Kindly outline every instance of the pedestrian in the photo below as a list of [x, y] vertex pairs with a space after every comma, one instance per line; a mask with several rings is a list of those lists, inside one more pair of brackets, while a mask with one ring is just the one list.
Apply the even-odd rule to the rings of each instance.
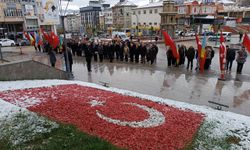
[[94, 61], [97, 62], [98, 60], [98, 45], [99, 47], [98, 43], [92, 43], [91, 48], [92, 48], [91, 51], [93, 52], [94, 56]]
[[235, 59], [236, 54], [235, 50], [234, 50], [230, 48], [228, 47], [230, 46], [226, 46], [227, 51], [226, 54], [226, 70], [231, 72], [232, 67], [233, 63], [233, 62]]
[[110, 42], [108, 46], [108, 54], [110, 61], [110, 63], [112, 63], [114, 58], [114, 46], [112, 42]]
[[134, 44], [136, 45], [135, 48], [134, 55], [135, 53], [135, 62], [138, 63], [139, 63], [140, 49], [140, 44], [138, 43]]
[[168, 67], [169, 67], [173, 65], [174, 65], [173, 62], [174, 58], [173, 53], [171, 48], [169, 48], [166, 53], [168, 62]]
[[[65, 49], [65, 45], [64, 47], [64, 56], [66, 67], [67, 68], [68, 68], [67, 65], [67, 59], [66, 52], [68, 55], [68, 61], [69, 65], [68, 63], [69, 66], [69, 71], [72, 72], [73, 59], [72, 54], [72, 48], [71, 50], [68, 46], [66, 50]], [[67, 70], [68, 72], [68, 69], [66, 69]]]
[[243, 32], [239, 32], [239, 42], [241, 42], [243, 37]]
[[120, 55], [119, 57], [120, 49], [120, 43], [117, 41], [115, 44], [115, 55], [117, 60], [119, 60], [119, 59]]
[[123, 61], [124, 59], [124, 43], [122, 42], [120, 42], [120, 47], [119, 51], [120, 61]]
[[245, 49], [245, 47], [241, 47], [243, 48], [239, 51], [238, 50], [238, 55], [236, 60], [238, 64], [237, 67], [237, 74], [242, 74], [242, 70], [245, 62], [246, 62], [246, 59], [248, 55]]
[[178, 45], [179, 49], [178, 50], [180, 58], [179, 57], [180, 61], [179, 59], [179, 65], [183, 65], [185, 61], [185, 50], [183, 45], [179, 46]]
[[212, 60], [214, 56], [214, 52], [211, 46], [206, 46], [205, 51], [206, 49], [206, 61], [204, 67], [205, 70], [208, 70], [210, 68], [212, 61]]
[[86, 60], [87, 64], [87, 68], [88, 72], [89, 72], [93, 71], [91, 69], [91, 62], [93, 53], [92, 50], [92, 46], [94, 46], [88, 43], [84, 50]]
[[54, 50], [52, 50], [51, 46], [48, 53], [50, 60], [51, 66], [54, 67], [55, 67], [56, 61], [57, 61], [56, 56], [56, 54]]
[[158, 46], [155, 44], [152, 45], [152, 46], [154, 50], [153, 52], [155, 53], [153, 53], [154, 57], [154, 61], [156, 64], [157, 59], [157, 55], [159, 50]]
[[193, 46], [190, 46], [186, 53], [186, 56], [188, 60], [187, 70], [189, 70], [189, 67], [191, 63], [191, 68], [190, 68], [192, 71], [193, 67], [193, 60], [195, 57], [195, 50]]
[[125, 61], [128, 62], [129, 52], [129, 48], [127, 42], [124, 47], [124, 51]]
[[101, 43], [99, 44], [98, 45], [98, 53], [100, 62], [103, 62], [103, 56], [104, 58], [103, 51], [103, 44]]
[[142, 42], [141, 49], [141, 63], [143, 63], [144, 65], [145, 62], [147, 51], [146, 45], [143, 43]]
[[129, 47], [130, 51], [130, 61], [133, 62], [134, 62], [134, 57], [136, 49], [136, 45], [135, 44], [131, 42], [130, 49]]

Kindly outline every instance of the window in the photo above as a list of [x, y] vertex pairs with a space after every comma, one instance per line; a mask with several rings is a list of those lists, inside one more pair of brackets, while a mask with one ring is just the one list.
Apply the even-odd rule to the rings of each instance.
[[138, 11], [139, 16], [141, 13], [141, 11]]
[[144, 22], [145, 27], [146, 25], [146, 23]]
[[133, 24], [134, 25], [136, 25], [135, 21]]
[[158, 9], [155, 9], [154, 12], [157, 13], [158, 13]]
[[149, 13], [152, 14], [153, 12], [153, 10], [150, 10]]
[[150, 25], [152, 25], [151, 21], [149, 24]]
[[135, 15], [135, 11], [133, 11], [133, 15]]
[[157, 22], [155, 22], [154, 25], [157, 25]]
[[143, 12], [145, 15], [147, 11], [145, 10]]

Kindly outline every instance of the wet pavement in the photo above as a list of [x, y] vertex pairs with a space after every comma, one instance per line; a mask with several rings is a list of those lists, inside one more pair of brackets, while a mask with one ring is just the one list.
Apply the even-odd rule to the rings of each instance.
[[[198, 73], [195, 71], [187, 71], [184, 65], [178, 68], [172, 67], [167, 67], [167, 62], [165, 46], [159, 43], [159, 53], [157, 59], [157, 64], [153, 65], [147, 64], [142, 64], [119, 62], [110, 63], [106, 61], [102, 63], [97, 62], [93, 62], [92, 67], [92, 72], [88, 74], [86, 66], [85, 58], [81, 57], [74, 57], [73, 73], [76, 80], [101, 84], [100, 82], [105, 82], [109, 83], [109, 86], [133, 91], [141, 93], [175, 100], [200, 105], [205, 105], [213, 107], [217, 106], [208, 102], [210, 101], [229, 106], [229, 108], [224, 108], [222, 109], [250, 116], [250, 56], [248, 59], [243, 69], [243, 75], [236, 76], [236, 61], [234, 64], [231, 74], [227, 74], [228, 81], [219, 81], [218, 78], [219, 69], [218, 48], [216, 51], [215, 57], [213, 60], [211, 69], [203, 74]], [[49, 64], [48, 56], [40, 53], [36, 53], [31, 50], [32, 56], [33, 59], [44, 63]], [[57, 68], [65, 69], [60, 54], [58, 56]], [[194, 40], [189, 42], [185, 42], [185, 45], [196, 45]], [[216, 42], [212, 42], [211, 45]]]

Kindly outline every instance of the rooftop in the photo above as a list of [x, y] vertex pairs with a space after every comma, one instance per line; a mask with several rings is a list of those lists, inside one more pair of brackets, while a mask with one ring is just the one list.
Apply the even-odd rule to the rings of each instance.
[[157, 7], [163, 6], [163, 1], [161, 0], [160, 1], [151, 3], [137, 7], [136, 9], [148, 8]]
[[134, 7], [138, 6], [134, 4], [134, 3], [127, 0], [123, 1], [121, 3], [121, 1], [117, 3], [114, 7], [128, 6], [132, 6]]

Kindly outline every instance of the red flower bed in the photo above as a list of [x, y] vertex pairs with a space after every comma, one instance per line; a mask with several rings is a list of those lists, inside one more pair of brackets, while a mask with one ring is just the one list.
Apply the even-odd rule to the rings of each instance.
[[142, 100], [136, 97], [126, 96], [116, 93], [78, 85], [63, 85], [51, 87], [29, 89], [10, 91], [0, 93], [0, 98], [15, 104], [17, 100], [21, 103], [30, 103], [27, 99], [35, 99], [41, 101], [38, 104], [28, 107], [28, 109], [61, 122], [72, 124], [88, 134], [95, 135], [106, 140], [119, 147], [131, 149], [152, 149], [163, 150], [180, 149], [190, 142], [197, 131], [204, 118], [201, 114], [190, 111], [186, 111], [160, 104], [147, 100]]

